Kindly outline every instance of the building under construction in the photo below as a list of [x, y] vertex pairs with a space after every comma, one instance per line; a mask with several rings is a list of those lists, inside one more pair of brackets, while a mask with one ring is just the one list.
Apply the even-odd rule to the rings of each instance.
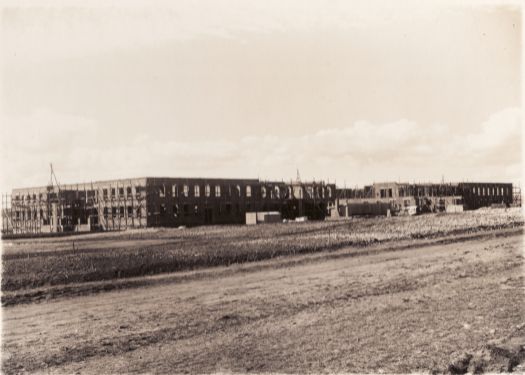
[[279, 211], [284, 219], [292, 219], [303, 216], [313, 219], [324, 219], [328, 212], [328, 207], [334, 205], [336, 188], [335, 184], [296, 181], [284, 182], [269, 182], [256, 179], [176, 178], [145, 177], [145, 178], [124, 179], [77, 184], [59, 185], [58, 182], [42, 187], [14, 189], [11, 195], [4, 195], [2, 199], [2, 234], [15, 234], [69, 232], [81, 232], [99, 230], [120, 230], [130, 228], [188, 226], [208, 224], [227, 224], [244, 223], [246, 212]]
[[315, 219], [346, 217], [361, 215], [410, 215], [429, 212], [455, 212], [493, 206], [521, 205], [521, 190], [509, 183], [445, 183], [415, 184], [390, 182], [373, 184], [360, 189], [336, 189], [336, 185], [323, 182], [301, 182], [299, 176], [292, 182], [272, 182], [253, 179], [188, 178], [166, 178], [152, 177], [124, 179], [77, 184], [60, 185], [51, 170], [51, 184], [42, 187], [14, 189], [11, 195], [2, 195], [2, 234], [7, 235], [120, 230], [131, 228], [189, 226], [209, 224], [238, 224], [246, 222], [246, 213], [278, 212], [284, 220], [300, 217]]
[[507, 207], [511, 205], [521, 205], [521, 195], [519, 188], [513, 187], [511, 183], [438, 183], [416, 184], [389, 182], [387, 183], [375, 183], [360, 189], [337, 189], [336, 194], [336, 201], [331, 213], [331, 217], [344, 217], [360, 215], [409, 215], [430, 212], [455, 212], [493, 206]]

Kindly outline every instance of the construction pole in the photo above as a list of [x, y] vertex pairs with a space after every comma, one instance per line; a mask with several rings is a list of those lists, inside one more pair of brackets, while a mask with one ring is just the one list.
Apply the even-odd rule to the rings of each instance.
[[120, 232], [121, 228], [121, 212], [120, 214], [121, 208], [121, 200], [118, 180], [116, 183], [117, 205], [117, 209], [118, 221], [118, 229]]
[[134, 202], [133, 185], [131, 179], [129, 182], [130, 186], [131, 197], [132, 217], [131, 215], [132, 224], [133, 229], [135, 226], [135, 214]]
[[[113, 211], [115, 203], [115, 198], [113, 194], [110, 194], [111, 212], [111, 216], [112, 226], [111, 230], [114, 230], [115, 228], [115, 216], [113, 215]], [[110, 184], [110, 191], [107, 193], [112, 193], [112, 189], [113, 189]], [[115, 211], [116, 213], [116, 208]]]

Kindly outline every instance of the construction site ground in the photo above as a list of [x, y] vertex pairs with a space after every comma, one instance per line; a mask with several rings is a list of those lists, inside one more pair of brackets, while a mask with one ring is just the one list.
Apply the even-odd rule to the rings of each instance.
[[5, 373], [143, 373], [278, 372], [282, 373], [335, 372], [424, 372], [525, 371], [525, 293], [523, 239], [522, 227], [431, 240], [401, 241], [372, 245], [365, 250], [348, 247], [331, 252], [282, 257], [259, 262], [139, 278], [144, 282], [120, 289], [91, 294], [80, 286], [78, 290], [48, 300], [28, 301], [3, 308], [2, 368]]

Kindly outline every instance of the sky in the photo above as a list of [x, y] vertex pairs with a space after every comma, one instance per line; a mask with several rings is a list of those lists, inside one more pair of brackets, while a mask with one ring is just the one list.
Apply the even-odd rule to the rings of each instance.
[[522, 24], [519, 3], [422, 1], [329, 1], [182, 0], [175, 2], [96, 2], [19, 1], [0, 4], [0, 191], [8, 192], [14, 187], [44, 186], [50, 182], [50, 162], [61, 184], [140, 176], [257, 178], [271, 180], [294, 180], [298, 170], [303, 180], [325, 180], [349, 187], [384, 181], [495, 181], [520, 183], [523, 177], [521, 107]]

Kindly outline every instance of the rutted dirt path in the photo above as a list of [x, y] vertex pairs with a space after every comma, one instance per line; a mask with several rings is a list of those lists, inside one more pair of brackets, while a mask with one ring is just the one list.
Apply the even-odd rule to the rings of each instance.
[[359, 256], [323, 259], [287, 267], [269, 268], [193, 280], [178, 284], [158, 285], [3, 308], [3, 368], [5, 372], [55, 372], [72, 373], [79, 371], [91, 373], [138, 372], [204, 372], [227, 371], [250, 372], [373, 372], [456, 371], [461, 372], [475, 365], [481, 370], [498, 371], [521, 368], [520, 345], [525, 345], [525, 289], [522, 235], [509, 233], [504, 236]]

